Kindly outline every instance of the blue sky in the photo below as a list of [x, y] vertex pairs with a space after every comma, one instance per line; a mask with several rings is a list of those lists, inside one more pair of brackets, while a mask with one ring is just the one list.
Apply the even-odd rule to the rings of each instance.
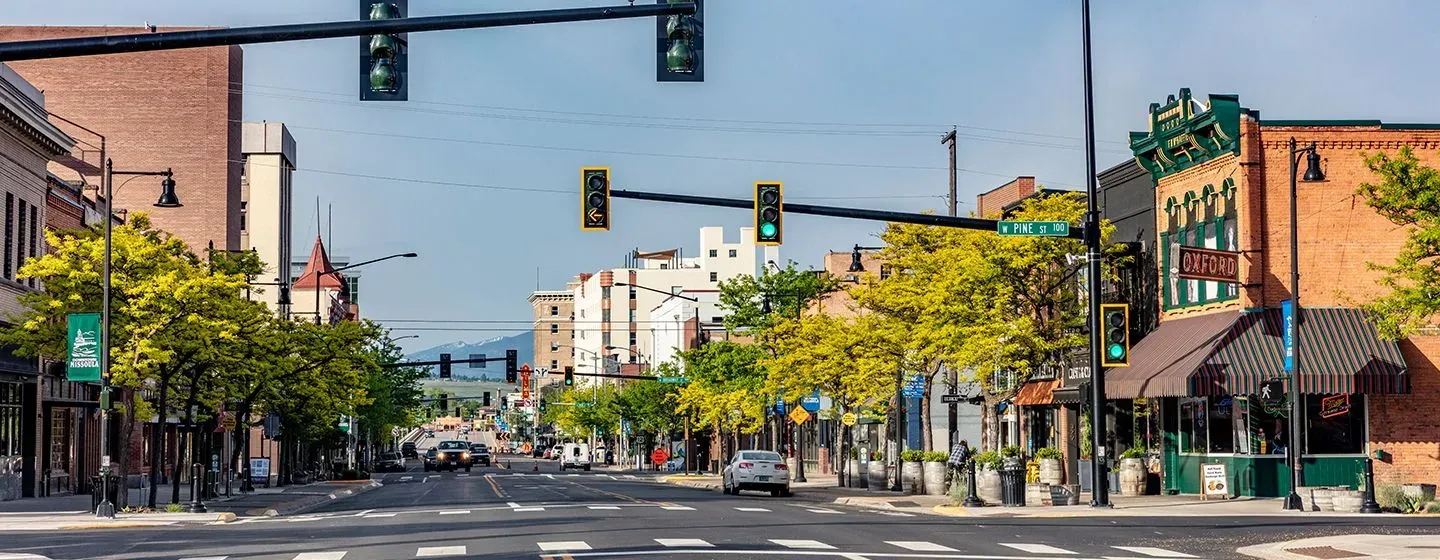
[[[755, 180], [784, 180], [788, 200], [905, 211], [941, 209], [948, 184], [942, 134], [958, 124], [962, 213], [979, 193], [1019, 175], [1034, 175], [1047, 186], [1078, 189], [1083, 183], [1079, 1], [1048, 0], [975, 2], [966, 0], [709, 0], [705, 84], [663, 84], [654, 82], [654, 20], [629, 20], [411, 35], [409, 103], [358, 103], [356, 38], [245, 46], [245, 120], [285, 121], [298, 143], [294, 230], [297, 250], [307, 251], [314, 235], [315, 199], [334, 208], [332, 252], [357, 260], [415, 250], [421, 258], [377, 264], [364, 272], [363, 313], [374, 319], [497, 320], [454, 331], [397, 330], [411, 350], [460, 339], [477, 340], [528, 328], [527, 294], [537, 285], [555, 290], [576, 273], [620, 265], [629, 249], [696, 248], [698, 226], [748, 226], [748, 212], [617, 201], [610, 233], [586, 233], [578, 229], [578, 168], [589, 165], [610, 166], [615, 187], [746, 198]], [[1145, 127], [1147, 105], [1187, 86], [1197, 94], [1233, 93], [1265, 118], [1377, 118], [1389, 121], [1437, 122], [1436, 78], [1426, 70], [1440, 52], [1431, 37], [1440, 6], [1428, 1], [1304, 2], [1099, 0], [1092, 6], [1098, 163], [1102, 170], [1127, 158], [1126, 132]], [[355, 19], [356, 1], [49, 0], [7, 6], [9, 24], [207, 25], [236, 26]], [[882, 224], [789, 215], [782, 257], [817, 267], [824, 252], [873, 241]], [[588, 0], [411, 0], [411, 16], [615, 4]]]

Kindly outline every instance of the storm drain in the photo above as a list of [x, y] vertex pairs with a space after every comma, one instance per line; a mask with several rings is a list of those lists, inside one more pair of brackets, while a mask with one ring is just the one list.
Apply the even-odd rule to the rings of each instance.
[[1310, 547], [1287, 549], [1284, 550], [1289, 553], [1320, 559], [1326, 560], [1370, 557], [1367, 555], [1357, 553], [1328, 546], [1320, 546], [1318, 547]]

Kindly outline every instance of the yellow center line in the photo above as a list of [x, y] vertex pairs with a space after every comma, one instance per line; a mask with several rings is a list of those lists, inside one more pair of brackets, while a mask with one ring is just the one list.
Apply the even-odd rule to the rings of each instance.
[[490, 485], [495, 493], [499, 498], [508, 498], [508, 496], [501, 488], [492, 476], [486, 475], [485, 479]]

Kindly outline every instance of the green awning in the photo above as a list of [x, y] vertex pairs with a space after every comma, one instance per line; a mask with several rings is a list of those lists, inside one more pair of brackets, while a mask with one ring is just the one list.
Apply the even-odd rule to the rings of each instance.
[[[1362, 310], [1350, 308], [1317, 307], [1302, 309], [1300, 325], [1300, 393], [1307, 394], [1396, 394], [1409, 392], [1409, 383], [1405, 362], [1397, 343], [1382, 339]], [[1285, 378], [1282, 311], [1274, 308], [1241, 313], [1233, 326], [1222, 337], [1209, 357], [1191, 376], [1191, 388], [1195, 395], [1257, 395], [1261, 384], [1270, 379]]]

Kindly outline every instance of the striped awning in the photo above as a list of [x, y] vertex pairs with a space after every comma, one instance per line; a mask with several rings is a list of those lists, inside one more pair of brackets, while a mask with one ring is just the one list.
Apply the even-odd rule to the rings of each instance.
[[[1362, 310], [1351, 308], [1317, 307], [1302, 309], [1299, 331], [1300, 345], [1300, 393], [1305, 394], [1388, 394], [1408, 393], [1409, 385], [1406, 365], [1397, 342], [1383, 340]], [[1195, 395], [1246, 395], [1258, 393], [1260, 385], [1267, 380], [1287, 377], [1284, 367], [1283, 320], [1281, 309], [1271, 309], [1243, 313], [1217, 346], [1211, 357], [1191, 377]]]
[[1105, 374], [1105, 392], [1108, 399], [1121, 399], [1148, 397], [1187, 396], [1191, 394], [1190, 377], [1205, 363], [1227, 331], [1237, 322], [1238, 312], [1227, 311], [1161, 322], [1157, 329], [1149, 333], [1131, 348], [1130, 367], [1109, 369]]

